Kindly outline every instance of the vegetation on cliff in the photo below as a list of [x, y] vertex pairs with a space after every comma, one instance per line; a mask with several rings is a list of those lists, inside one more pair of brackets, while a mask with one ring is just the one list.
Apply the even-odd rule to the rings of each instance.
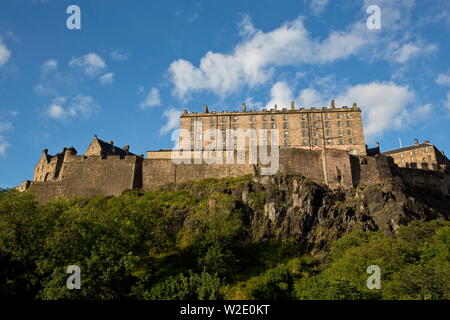
[[[233, 179], [211, 179], [168, 186], [162, 189], [146, 192], [130, 191], [119, 197], [97, 197], [89, 199], [54, 200], [42, 206], [34, 200], [32, 194], [9, 191], [0, 191], [0, 297], [10, 299], [314, 299], [450, 299], [450, 225], [448, 221], [450, 202], [449, 196], [407, 190], [396, 181], [388, 181], [384, 184], [346, 191], [332, 191], [299, 176], [280, 176], [259, 178], [246, 176]], [[68, 265], [77, 265], [81, 268], [82, 290], [68, 290], [66, 285]], [[377, 264], [381, 270], [381, 290], [366, 288], [367, 268]]]

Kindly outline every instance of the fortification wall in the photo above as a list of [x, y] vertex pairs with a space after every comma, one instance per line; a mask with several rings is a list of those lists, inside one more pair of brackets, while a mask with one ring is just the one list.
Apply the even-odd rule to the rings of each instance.
[[68, 156], [63, 164], [59, 181], [63, 188], [65, 197], [89, 197], [97, 195], [106, 195], [117, 196], [122, 194], [126, 190], [130, 190], [141, 184], [135, 181], [137, 175], [136, 170], [140, 161], [143, 161], [139, 157], [130, 155], [123, 158], [119, 156], [108, 156], [103, 158], [99, 156], [92, 156], [88, 157], [80, 156]]
[[184, 182], [192, 180], [211, 178], [218, 178], [235, 177], [247, 174], [256, 174], [253, 165], [249, 164], [236, 164], [232, 165], [224, 164], [193, 164], [174, 164], [171, 159], [144, 159], [142, 165], [142, 188], [145, 190], [151, 190], [170, 182]]
[[380, 155], [374, 156], [350, 156], [351, 168], [352, 175], [353, 179], [353, 185], [356, 186], [361, 184], [366, 185], [376, 184], [387, 178], [399, 176], [400, 174], [397, 167], [393, 161], [392, 158]]
[[450, 176], [441, 171], [425, 170], [409, 168], [399, 168], [399, 171], [404, 182], [408, 187], [416, 187], [443, 193], [449, 196], [450, 192]]
[[343, 150], [327, 149], [324, 155], [324, 150], [307, 150], [292, 148], [288, 148], [280, 150], [280, 169], [284, 171], [302, 175], [318, 183], [326, 184], [325, 174], [327, 175], [328, 185], [332, 188], [336, 188], [341, 186], [345, 188], [350, 188], [353, 186], [351, 166], [350, 160], [348, 152]]

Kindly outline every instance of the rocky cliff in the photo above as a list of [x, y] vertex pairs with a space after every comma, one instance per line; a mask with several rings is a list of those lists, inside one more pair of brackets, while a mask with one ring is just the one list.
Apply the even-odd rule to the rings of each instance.
[[247, 226], [248, 234], [254, 241], [265, 240], [293, 241], [301, 244], [305, 252], [318, 252], [325, 248], [331, 241], [337, 239], [343, 234], [357, 229], [365, 231], [382, 231], [386, 236], [394, 233], [399, 227], [417, 219], [427, 221], [435, 219], [449, 220], [450, 210], [450, 197], [444, 194], [423, 189], [406, 187], [400, 179], [389, 179], [380, 184], [355, 188], [348, 190], [333, 190], [298, 175], [278, 175], [270, 177], [250, 177], [233, 184], [215, 184], [213, 189], [201, 187], [195, 182], [169, 186], [169, 189], [183, 189], [198, 197], [208, 197], [210, 207], [216, 206], [214, 192], [230, 194], [236, 199], [234, 206], [243, 209], [247, 214]]

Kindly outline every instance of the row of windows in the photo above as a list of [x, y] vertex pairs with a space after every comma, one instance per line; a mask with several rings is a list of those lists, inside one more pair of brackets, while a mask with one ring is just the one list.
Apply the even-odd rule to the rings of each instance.
[[[344, 116], [340, 113], [336, 113], [336, 117], [333, 117], [329, 114], [324, 114], [324, 119], [333, 119], [331, 118], [340, 119]], [[277, 116], [275, 115], [263, 115], [262, 117], [263, 121], [267, 121], [270, 119], [271, 121], [275, 121]], [[321, 116], [315, 113], [313, 114], [312, 114], [310, 118], [314, 120], [317, 119], [321, 119]], [[228, 122], [228, 116], [224, 116], [219, 118], [222, 123]], [[255, 122], [256, 121], [256, 117], [257, 116], [253, 115], [249, 117], [249, 121], [251, 122]], [[218, 118], [214, 117], [210, 117], [209, 120], [210, 123], [215, 123]], [[239, 118], [238, 116], [232, 116], [231, 119], [232, 122], [237, 122]], [[285, 114], [281, 116], [283, 120], [286, 121], [289, 119], [289, 115]], [[306, 114], [304, 114], [300, 116], [302, 120], [307, 120], [308, 118]], [[344, 118], [350, 119], [352, 118], [350, 113], [346, 113]], [[191, 118], [191, 123], [192, 123], [197, 120], [198, 121], [202, 121], [202, 119]]]
[[[262, 126], [263, 129], [276, 129], [277, 127], [276, 123], [263, 123]], [[312, 128], [317, 129], [321, 129], [317, 122], [313, 122]], [[300, 127], [304, 129], [308, 128], [308, 124], [306, 122], [302, 122]], [[289, 128], [289, 124], [285, 121], [282, 126], [284, 130]], [[325, 121], [325, 128], [331, 128], [331, 122], [327, 121], [326, 123]], [[346, 121], [346, 127], [352, 127], [352, 122], [350, 121]], [[337, 121], [337, 126], [339, 127], [343, 127], [343, 125], [342, 121]], [[221, 127], [222, 130], [226, 130], [228, 127], [228, 125], [222, 124]], [[250, 128], [255, 129], [256, 129], [256, 124], [254, 123], [250, 123]], [[232, 127], [234, 130], [238, 129], [238, 125], [233, 123]], [[190, 130], [193, 131], [195, 127], [194, 125], [191, 125]], [[212, 123], [210, 127], [212, 129], [216, 127]]]

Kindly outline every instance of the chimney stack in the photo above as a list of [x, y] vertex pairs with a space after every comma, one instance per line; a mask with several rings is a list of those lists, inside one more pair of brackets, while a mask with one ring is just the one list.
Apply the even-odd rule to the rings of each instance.
[[113, 141], [109, 141], [109, 144], [112, 145], [113, 145]]
[[293, 101], [291, 101], [291, 110], [295, 110], [295, 102]]
[[419, 141], [416, 137], [414, 140], [414, 144], [417, 145], [419, 144]]
[[209, 112], [207, 104], [205, 104], [204, 107], [204, 113], [209, 113]]
[[376, 147], [379, 148], [380, 148], [380, 142], [376, 142]]
[[127, 145], [123, 147], [123, 151], [124, 149], [128, 154], [129, 150], [129, 145]]
[[242, 112], [246, 112], [246, 104], [244, 103], [242, 103]]
[[186, 107], [183, 112], [184, 114], [188, 114], [188, 110]]

